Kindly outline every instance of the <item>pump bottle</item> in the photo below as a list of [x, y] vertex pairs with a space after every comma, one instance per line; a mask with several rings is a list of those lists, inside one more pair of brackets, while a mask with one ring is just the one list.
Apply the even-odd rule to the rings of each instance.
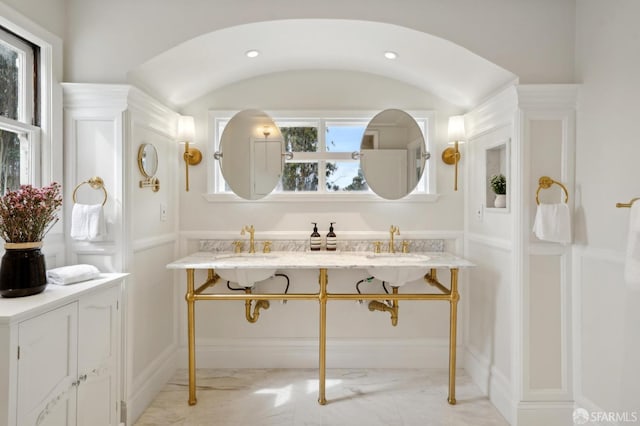
[[317, 223], [313, 222], [311, 223], [315, 225], [314, 226], [313, 231], [310, 236], [310, 250], [313, 251], [317, 251], [321, 250], [321, 236], [318, 231], [317, 227]]

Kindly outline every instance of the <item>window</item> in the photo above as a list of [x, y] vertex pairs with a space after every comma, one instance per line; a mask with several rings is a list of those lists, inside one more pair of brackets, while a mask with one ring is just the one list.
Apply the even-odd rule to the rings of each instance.
[[[360, 160], [353, 153], [358, 153], [369, 121], [375, 114], [366, 112], [338, 113], [315, 116], [302, 111], [295, 113], [269, 113], [281, 131], [284, 141], [283, 150], [293, 154], [290, 159], [286, 157], [281, 179], [277, 187], [269, 197], [289, 197], [294, 200], [304, 194], [313, 195], [335, 196], [337, 198], [370, 197], [374, 195], [368, 186], [360, 166]], [[221, 137], [225, 127], [234, 113], [226, 111], [210, 112], [212, 131], [212, 143], [213, 152], [218, 151]], [[213, 163], [213, 183], [210, 195], [232, 194], [231, 190], [224, 180], [218, 161]], [[413, 115], [425, 136], [428, 152], [431, 116], [428, 112]], [[429, 194], [430, 183], [433, 179], [428, 166], [414, 193], [421, 194]], [[367, 133], [366, 142], [374, 144], [376, 135]]]
[[367, 125], [367, 121], [353, 122], [327, 121], [321, 119], [314, 123], [289, 121], [275, 121], [284, 136], [285, 150], [293, 153], [293, 158], [286, 160], [280, 185], [276, 188], [276, 192], [313, 192], [320, 193], [364, 191], [368, 189], [359, 165], [359, 160], [353, 158], [352, 153], [360, 150], [361, 141]]
[[39, 122], [37, 114], [37, 78], [36, 65], [38, 54], [37, 47], [1, 27], [0, 29], [0, 193], [4, 194], [8, 190], [17, 189], [21, 184], [34, 183], [37, 171], [34, 166], [37, 149], [34, 145], [39, 135], [39, 130], [36, 126]]

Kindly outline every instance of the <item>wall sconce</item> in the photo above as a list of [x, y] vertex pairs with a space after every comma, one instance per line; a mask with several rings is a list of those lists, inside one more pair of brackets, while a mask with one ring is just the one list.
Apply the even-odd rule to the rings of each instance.
[[183, 158], [185, 163], [186, 179], [186, 191], [189, 192], [189, 165], [194, 166], [199, 164], [202, 159], [202, 152], [196, 148], [190, 148], [189, 145], [193, 140], [195, 135], [195, 130], [194, 117], [190, 116], [179, 116], [177, 137], [178, 143], [185, 143], [185, 148]]
[[458, 164], [460, 160], [459, 143], [463, 143], [465, 139], [464, 116], [450, 116], [448, 124], [448, 139], [449, 143], [454, 143], [454, 147], [449, 147], [444, 150], [442, 154], [442, 159], [444, 163], [455, 166], [454, 191], [457, 191], [458, 187]]

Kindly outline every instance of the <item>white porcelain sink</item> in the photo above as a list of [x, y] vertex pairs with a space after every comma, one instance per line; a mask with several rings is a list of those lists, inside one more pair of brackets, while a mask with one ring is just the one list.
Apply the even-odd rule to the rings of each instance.
[[417, 261], [428, 261], [430, 257], [422, 254], [400, 253], [381, 253], [366, 256], [370, 259], [378, 259], [386, 261], [390, 260], [397, 266], [389, 267], [373, 267], [367, 269], [367, 273], [382, 281], [389, 283], [392, 287], [399, 287], [409, 282], [422, 278], [428, 272], [429, 268], [425, 267], [403, 267], [402, 264], [413, 264]]
[[246, 268], [241, 267], [248, 264], [253, 260], [263, 260], [269, 258], [273, 258], [276, 256], [244, 253], [246, 254], [233, 254], [218, 256], [217, 258], [233, 264], [238, 264], [237, 268], [228, 269], [224, 268], [215, 269], [215, 272], [224, 280], [236, 283], [241, 287], [253, 287], [256, 282], [263, 281], [273, 276], [276, 272], [276, 268], [266, 268], [262, 269]]
[[253, 287], [256, 283], [267, 279], [275, 275], [276, 269], [216, 269], [215, 272], [224, 280], [236, 283], [241, 287]]

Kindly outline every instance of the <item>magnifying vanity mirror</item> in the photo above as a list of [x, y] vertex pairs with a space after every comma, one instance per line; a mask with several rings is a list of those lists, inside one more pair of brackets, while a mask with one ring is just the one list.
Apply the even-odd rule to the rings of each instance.
[[362, 139], [360, 150], [360, 166], [369, 188], [379, 196], [386, 199], [393, 200], [401, 198], [413, 191], [420, 180], [425, 169], [426, 160], [429, 156], [422, 131], [412, 116], [404, 111], [396, 109], [388, 109], [379, 113], [369, 122]]
[[281, 177], [284, 163], [283, 152], [283, 138], [281, 132], [269, 115], [259, 110], [245, 110], [234, 115], [225, 127], [221, 137], [219, 152], [215, 153], [215, 158], [220, 160], [221, 170], [227, 184], [236, 195], [249, 200], [256, 200], [262, 198], [272, 192], [277, 185]]
[[139, 187], [142, 188], [150, 187], [153, 192], [158, 192], [160, 185], [159, 180], [155, 176], [158, 166], [158, 156], [157, 151], [154, 145], [149, 143], [144, 143], [140, 145], [138, 152], [138, 166], [141, 173], [145, 178], [139, 182]]

